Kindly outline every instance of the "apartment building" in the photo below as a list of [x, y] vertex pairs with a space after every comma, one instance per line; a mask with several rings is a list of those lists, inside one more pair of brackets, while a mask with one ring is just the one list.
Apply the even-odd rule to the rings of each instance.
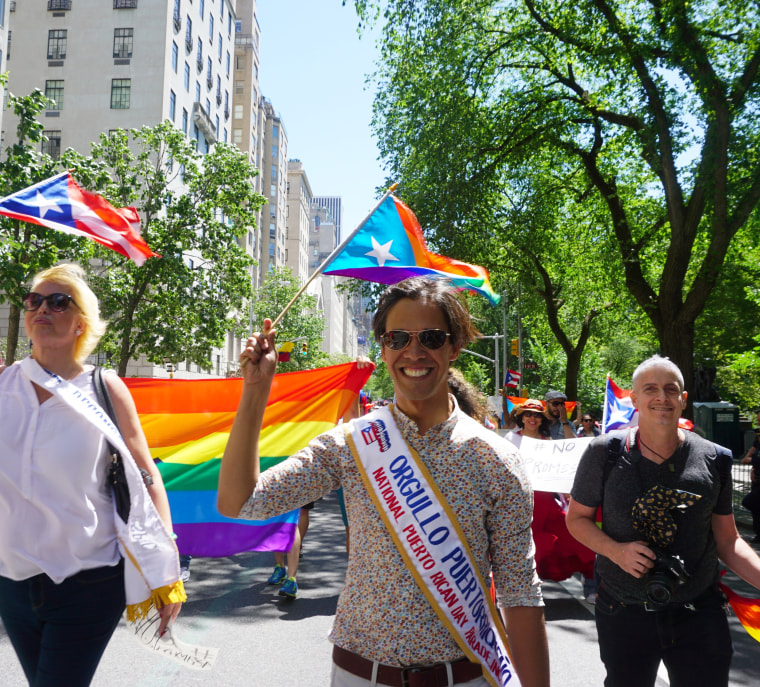
[[300, 280], [303, 285], [309, 276], [308, 262], [310, 215], [312, 192], [306, 171], [299, 160], [289, 160], [287, 171], [288, 176], [287, 191], [286, 236], [285, 263]]
[[[228, 0], [114, 0], [104, 3], [99, 0], [15, 0], [10, 17], [13, 47], [7, 63], [10, 91], [23, 95], [39, 87], [52, 102], [43, 115], [47, 138], [46, 151], [55, 156], [68, 146], [86, 154], [101, 133], [118, 128], [133, 128], [169, 120], [197, 142], [198, 150], [205, 153], [217, 140], [229, 141], [235, 26], [235, 3]], [[4, 122], [6, 143], [15, 136], [15, 118], [10, 113]]]

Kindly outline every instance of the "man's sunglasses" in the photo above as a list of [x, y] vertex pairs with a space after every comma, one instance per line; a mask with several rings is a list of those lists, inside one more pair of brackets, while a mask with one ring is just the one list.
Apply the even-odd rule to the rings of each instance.
[[23, 306], [26, 311], [35, 311], [39, 309], [43, 302], [47, 302], [50, 309], [55, 312], [62, 312], [66, 310], [71, 302], [78, 307], [76, 303], [70, 295], [61, 293], [55, 293], [45, 296], [35, 292], [31, 292], [24, 295], [22, 301]]
[[559, 401], [552, 401], [551, 400], [550, 405], [555, 407], [560, 406], [565, 404], [563, 403], [565, 402], [557, 400]]
[[405, 349], [410, 343], [413, 335], [415, 335], [422, 346], [428, 349], [433, 350], [441, 348], [445, 343], [450, 334], [440, 329], [427, 329], [416, 331], [410, 331], [398, 329], [386, 331], [381, 337], [381, 340], [384, 346], [391, 350], [397, 351]]

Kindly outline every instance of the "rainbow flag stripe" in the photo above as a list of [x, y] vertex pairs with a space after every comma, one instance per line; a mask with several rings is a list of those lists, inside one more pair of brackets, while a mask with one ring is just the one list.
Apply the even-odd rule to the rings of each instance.
[[470, 290], [485, 296], [493, 304], [497, 304], [501, 298], [491, 288], [488, 271], [483, 267], [436, 254], [429, 251], [420, 225], [412, 210], [396, 197], [390, 195], [370, 216], [357, 232], [323, 270], [324, 274], [338, 275], [387, 284], [394, 284], [411, 277], [420, 276], [438, 276], [450, 280], [457, 288]]
[[[220, 463], [242, 390], [242, 379], [172, 380], [124, 378], [131, 392], [153, 457], [157, 462], [167, 489], [178, 546], [182, 554], [217, 557], [253, 550], [287, 551], [291, 547], [298, 517], [298, 510], [264, 521], [248, 521], [225, 518], [216, 510], [216, 496]], [[331, 367], [276, 375], [264, 418], [260, 448], [262, 470], [283, 460], [307, 444], [314, 437], [333, 427], [350, 406], [371, 374], [373, 366], [358, 368], [355, 362]]]

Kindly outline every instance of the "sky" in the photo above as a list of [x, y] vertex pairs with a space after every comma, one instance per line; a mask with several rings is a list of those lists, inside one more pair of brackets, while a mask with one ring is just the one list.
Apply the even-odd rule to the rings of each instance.
[[350, 232], [376, 204], [375, 189], [383, 184], [384, 176], [377, 147], [370, 128], [373, 92], [365, 87], [365, 77], [373, 71], [377, 52], [373, 35], [357, 35], [356, 11], [350, 0], [343, 6], [341, 0], [257, 0], [257, 16], [261, 32], [261, 45], [259, 83], [263, 96], [269, 100], [283, 121], [288, 137], [288, 158], [302, 161], [314, 196], [341, 196], [343, 200], [343, 234]]

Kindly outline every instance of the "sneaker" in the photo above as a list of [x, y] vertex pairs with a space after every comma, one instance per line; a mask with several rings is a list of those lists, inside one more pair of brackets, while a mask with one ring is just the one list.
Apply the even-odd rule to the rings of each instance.
[[286, 568], [278, 564], [275, 567], [273, 572], [266, 583], [268, 584], [276, 585], [282, 583], [286, 576]]
[[296, 598], [298, 591], [298, 586], [295, 578], [291, 576], [286, 579], [283, 583], [279, 591], [279, 595], [284, 596], [291, 598]]

